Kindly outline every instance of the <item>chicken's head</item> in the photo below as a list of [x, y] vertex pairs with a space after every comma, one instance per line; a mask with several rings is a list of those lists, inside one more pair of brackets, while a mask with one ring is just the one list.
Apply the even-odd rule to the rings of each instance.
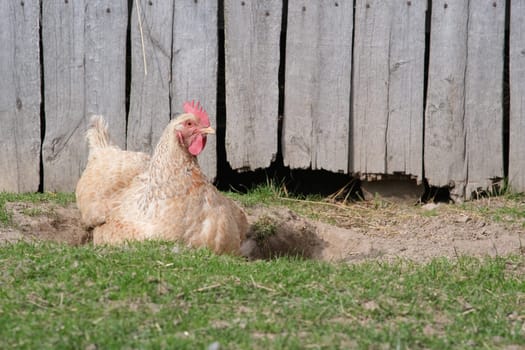
[[200, 104], [193, 101], [184, 103], [184, 109], [185, 113], [179, 116], [175, 121], [175, 128], [177, 137], [180, 144], [186, 148], [192, 155], [196, 156], [205, 148], [207, 134], [214, 134], [215, 130], [211, 128], [209, 118], [206, 112]]

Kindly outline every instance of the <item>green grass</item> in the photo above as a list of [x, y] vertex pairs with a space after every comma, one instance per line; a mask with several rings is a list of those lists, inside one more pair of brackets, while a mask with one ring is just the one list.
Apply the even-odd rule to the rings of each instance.
[[233, 191], [223, 193], [228, 197], [238, 202], [244, 207], [249, 209], [256, 206], [281, 206], [286, 207], [298, 213], [311, 219], [323, 221], [334, 225], [336, 221], [332, 216], [333, 212], [330, 211], [332, 204], [327, 202], [322, 196], [314, 194], [310, 195], [299, 195], [288, 192], [283, 184], [279, 185], [274, 180], [267, 180], [266, 184], [262, 184], [250, 189], [245, 193]]
[[[175, 249], [173, 243], [151, 242], [133, 244], [118, 248], [85, 246], [72, 247], [61, 244], [21, 243], [0, 245], [0, 349], [134, 349], [202, 349], [217, 341], [222, 349], [389, 348], [429, 348], [433, 349], [525, 347], [525, 256], [517, 256], [481, 259], [462, 257], [456, 260], [436, 259], [427, 264], [417, 264], [401, 260], [394, 263], [371, 262], [349, 265], [285, 258], [268, 261], [247, 262], [239, 258], [215, 255], [205, 250], [192, 251]], [[270, 181], [245, 193], [226, 193], [249, 209], [257, 205], [286, 206], [304, 215], [326, 221], [354, 218], [368, 220], [385, 212], [400, 216], [397, 206], [379, 201], [346, 206], [328, 202], [318, 196], [300, 197], [288, 194], [285, 188]], [[480, 201], [438, 208], [418, 215], [438, 216], [449, 211], [469, 212], [496, 221], [525, 222], [524, 196], [505, 194], [490, 204]], [[74, 194], [16, 194], [0, 193], [0, 225], [11, 224], [10, 214], [5, 210], [5, 202], [20, 201], [66, 205], [74, 201]], [[256, 224], [257, 233], [264, 237], [274, 234], [275, 225], [264, 216]], [[39, 208], [31, 208], [24, 215], [40, 215]]]
[[254, 239], [258, 241], [263, 241], [269, 237], [275, 235], [276, 231], [276, 224], [274, 220], [268, 216], [262, 215], [257, 221], [253, 223], [252, 229], [254, 233]]
[[[15, 202], [22, 201], [20, 202], [42, 203], [49, 202], [58, 204], [64, 206], [75, 201], [75, 193], [53, 193], [49, 192], [43, 193], [29, 193], [17, 194], [4, 192], [0, 192], [0, 225], [7, 225], [11, 223], [11, 214], [5, 209], [5, 203], [10, 202]], [[35, 216], [42, 214], [36, 209], [25, 212], [26, 215]]]
[[459, 208], [468, 212], [469, 211], [473, 212], [491, 221], [514, 224], [519, 224], [525, 227], [525, 197], [523, 194], [511, 193], [507, 193], [501, 196], [495, 197], [485, 198], [477, 201], [465, 202]]
[[223, 349], [385, 348], [493, 348], [511, 345], [525, 346], [525, 259], [520, 257], [485, 259], [461, 258], [456, 261], [437, 259], [424, 266], [402, 261], [391, 263], [370, 262], [353, 265], [335, 264], [283, 258], [270, 261], [247, 262], [239, 258], [214, 255], [205, 250], [175, 252], [171, 243], [148, 242], [116, 248], [84, 246], [76, 247], [46, 243], [37, 244], [19, 243], [0, 246], [0, 348], [37, 349], [121, 349], [204, 349], [213, 342], [219, 342]]
[[275, 205], [282, 204], [282, 198], [286, 196], [286, 192], [284, 191], [282, 186], [278, 186], [275, 182], [271, 180], [267, 180], [266, 184], [263, 184], [250, 189], [245, 193], [238, 192], [236, 191], [226, 192], [225, 195], [239, 202], [245, 207], [252, 207], [258, 205]]

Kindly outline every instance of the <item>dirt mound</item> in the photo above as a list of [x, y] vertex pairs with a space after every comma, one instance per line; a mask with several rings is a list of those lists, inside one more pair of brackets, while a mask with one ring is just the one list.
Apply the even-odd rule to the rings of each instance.
[[265, 259], [273, 257], [286, 255], [325, 260], [345, 260], [354, 253], [362, 254], [364, 251], [369, 252], [368, 245], [365, 237], [361, 234], [352, 230], [338, 227], [307, 219], [286, 208], [273, 208], [259, 207], [250, 210], [248, 217], [251, 227], [248, 237], [250, 242], [248, 256], [257, 259], [261, 258]]
[[243, 248], [244, 255], [256, 259], [264, 259], [286, 255], [301, 256], [307, 258], [322, 258], [322, 253], [330, 244], [319, 235], [317, 226], [311, 221], [297, 215], [293, 212], [285, 208], [274, 210], [262, 207], [252, 210], [248, 218], [250, 225], [250, 230], [247, 235], [248, 239]]
[[[344, 228], [306, 219], [285, 208], [257, 208], [249, 211], [249, 220], [251, 224], [251, 230], [248, 236], [251, 240], [251, 257], [262, 258], [278, 255], [299, 255], [310, 258], [332, 261], [358, 261], [374, 259], [394, 260], [401, 257], [416, 261], [427, 261], [438, 256], [455, 257], [462, 255], [477, 256], [492, 256], [514, 254], [525, 254], [522, 238], [525, 239], [525, 232], [521, 225], [506, 225], [482, 220], [462, 214], [425, 217], [418, 216], [393, 219], [383, 225], [373, 225], [365, 227]], [[265, 226], [273, 225], [273, 231], [267, 238], [256, 231], [260, 225]]]
[[80, 222], [80, 214], [75, 204], [70, 204], [65, 207], [51, 203], [9, 202], [5, 204], [7, 212], [11, 214], [12, 225], [7, 228], [0, 227], [0, 242], [5, 241], [14, 241], [22, 239], [27, 240], [47, 240], [75, 245], [84, 244], [91, 241], [91, 236], [90, 232], [83, 228]]
[[[383, 220], [370, 220], [367, 225], [350, 225], [339, 217], [338, 226], [307, 219], [284, 207], [264, 207], [247, 208], [251, 229], [248, 235], [249, 239], [242, 248], [250, 258], [256, 259], [287, 255], [331, 261], [360, 261], [372, 259], [383, 259], [390, 260], [400, 257], [418, 261], [426, 261], [439, 256], [455, 257], [460, 255], [489, 256], [525, 253], [522, 241], [525, 236], [523, 225], [492, 222], [474, 215], [470, 216], [460, 212], [450, 215], [407, 215], [401, 211]], [[64, 207], [50, 203], [37, 203], [15, 202], [6, 204], [6, 210], [12, 214], [12, 224], [7, 227], [0, 227], [0, 242], [15, 242], [19, 240], [48, 240], [75, 245], [85, 244], [91, 242], [91, 235], [80, 223], [80, 214], [74, 203]], [[347, 216], [352, 216], [351, 210]]]

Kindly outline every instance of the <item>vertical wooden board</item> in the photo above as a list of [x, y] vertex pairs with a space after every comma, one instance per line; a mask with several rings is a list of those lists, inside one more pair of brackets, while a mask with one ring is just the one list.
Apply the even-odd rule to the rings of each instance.
[[465, 152], [464, 92], [467, 46], [468, 0], [460, 1], [432, 1], [432, 8], [430, 48], [427, 97], [425, 116], [425, 140], [424, 153], [425, 175], [431, 185], [438, 186], [455, 185], [454, 191], [459, 194], [463, 193], [466, 179]]
[[469, 9], [467, 66], [465, 77], [465, 110], [466, 142], [467, 186], [465, 195], [468, 200], [473, 192], [490, 188], [495, 178], [503, 179], [503, 74], [505, 19], [505, 0], [484, 0], [482, 1], [470, 1]]
[[254, 169], [268, 167], [277, 155], [278, 114], [278, 73], [280, 54], [279, 50], [282, 10], [282, 1], [278, 0], [257, 1], [253, 0], [224, 0], [225, 34], [225, 65], [226, 87], [226, 149], [228, 162], [235, 169]]
[[388, 116], [386, 142], [386, 174], [402, 173], [417, 176], [419, 181], [422, 181], [423, 161], [423, 135], [424, 101], [425, 21], [427, 6], [426, 1], [413, 1], [398, 0], [390, 2], [391, 6], [392, 24], [390, 36], [389, 53]]
[[[131, 17], [131, 53], [132, 57], [130, 103], [130, 109], [128, 119], [127, 148], [134, 151], [143, 151], [151, 153], [156, 145], [165, 127], [170, 121], [170, 87], [171, 73], [173, 16], [174, 6], [173, 0], [166, 1], [156, 0], [134, 0]], [[138, 16], [139, 12], [142, 29], [142, 37], [140, 30]], [[145, 66], [143, 52], [145, 55]], [[142, 39], [144, 43], [142, 47]]]
[[512, 1], [510, 11], [511, 15], [510, 22], [510, 60], [509, 64], [510, 88], [510, 103], [509, 152], [509, 172], [508, 174], [510, 186], [514, 191], [525, 192], [525, 157], [524, 153], [525, 149], [525, 20], [525, 1]]
[[377, 0], [357, 0], [356, 5], [353, 74], [352, 96], [353, 102], [351, 145], [352, 143], [351, 171], [359, 173], [384, 173], [386, 169], [386, 136], [388, 116], [389, 45], [391, 24], [392, 18], [388, 2]]
[[324, 169], [339, 172], [348, 172], [351, 68], [353, 13], [353, 5], [351, 1], [327, 2], [289, 0], [288, 5], [285, 87], [285, 109], [283, 125], [283, 155], [285, 165], [295, 168], [303, 168]]
[[43, 146], [44, 184], [44, 189], [48, 191], [72, 191], [85, 165], [87, 157], [87, 147], [85, 139], [85, 129], [84, 60], [85, 56], [84, 41], [85, 3], [81, 0], [76, 1], [42, 1], [42, 36], [45, 88], [44, 96], [45, 100], [45, 114], [46, 128]]
[[0, 52], [0, 182], [0, 191], [21, 192], [30, 192], [38, 190], [40, 171], [40, 110], [41, 96], [40, 83], [39, 28], [40, 2], [36, 0], [30, 0], [23, 3], [3, 0], [0, 4], [0, 41], [2, 45]]
[[423, 105], [426, 1], [378, 1], [358, 0], [356, 4], [356, 23], [354, 43], [353, 116], [351, 170], [358, 173], [375, 173], [386, 174], [401, 173], [414, 175], [421, 178], [422, 172], [423, 132]]
[[93, 0], [86, 3], [85, 44], [86, 57], [85, 64], [86, 104], [86, 113], [88, 117], [94, 114], [102, 114], [108, 123], [112, 141], [122, 148], [125, 147], [126, 123], [125, 95], [126, 91], [126, 41], [128, 22], [128, 0], [109, 1], [105, 0]]
[[[216, 128], [217, 69], [218, 61], [218, 4], [217, 0], [201, 1], [186, 0], [175, 2], [175, 11], [173, 29], [173, 48], [171, 96], [171, 111], [182, 111], [183, 103], [188, 100], [199, 100], [208, 112], [212, 126]], [[217, 170], [217, 148], [216, 137], [212, 135], [208, 137], [206, 148], [199, 156], [199, 162], [206, 175], [211, 179], [215, 178]]]

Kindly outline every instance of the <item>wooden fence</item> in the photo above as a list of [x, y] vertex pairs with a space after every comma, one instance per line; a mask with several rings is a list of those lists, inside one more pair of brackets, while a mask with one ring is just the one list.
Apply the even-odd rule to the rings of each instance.
[[[525, 0], [264, 0], [3, 0], [0, 5], [0, 190], [19, 192], [34, 191], [40, 188], [50, 191], [72, 191], [86, 163], [87, 150], [84, 133], [91, 114], [105, 114], [115, 143], [131, 150], [151, 151], [172, 114], [180, 110], [184, 99], [199, 99], [209, 112], [212, 125], [217, 124], [217, 105], [225, 104], [225, 149], [230, 167], [243, 170], [269, 167], [281, 149], [285, 167], [329, 170], [360, 176], [379, 174], [406, 174], [436, 186], [450, 186], [456, 195], [469, 197], [473, 191], [490, 187], [493, 181], [507, 175], [514, 190], [525, 191], [525, 96]], [[216, 140], [212, 137], [199, 162], [212, 179], [217, 170]], [[217, 101], [219, 72], [225, 74], [225, 101]], [[281, 133], [279, 126], [279, 104], [284, 104]]]

